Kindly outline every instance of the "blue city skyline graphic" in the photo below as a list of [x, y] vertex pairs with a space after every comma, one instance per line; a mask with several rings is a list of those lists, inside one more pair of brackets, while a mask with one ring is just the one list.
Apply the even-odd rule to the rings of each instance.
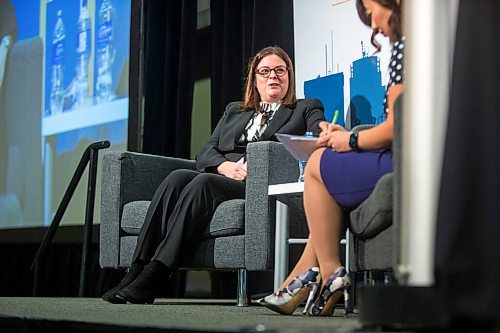
[[344, 73], [340, 72], [326, 75], [322, 77], [319, 75], [314, 79], [304, 81], [304, 94], [306, 98], [317, 98], [321, 100], [325, 109], [325, 117], [328, 121], [332, 121], [335, 110], [339, 110], [338, 124], [350, 128], [360, 124], [379, 124], [385, 120], [385, 114], [383, 108], [383, 100], [386, 86], [382, 84], [382, 73], [380, 67], [380, 62], [378, 56], [369, 56], [364, 47], [361, 40], [361, 58], [354, 60], [350, 65], [349, 88], [350, 88], [349, 105], [347, 109], [347, 118], [344, 114]]

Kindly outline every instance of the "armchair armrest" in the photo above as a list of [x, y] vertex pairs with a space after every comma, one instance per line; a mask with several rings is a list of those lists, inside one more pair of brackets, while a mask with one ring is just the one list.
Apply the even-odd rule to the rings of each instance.
[[375, 127], [377, 125], [371, 124], [360, 124], [362, 125], [358, 125], [351, 129], [353, 130], [350, 130], [354, 133], [359, 133], [361, 131]]
[[100, 261], [101, 267], [118, 267], [119, 259], [119, 250], [120, 224], [123, 207], [128, 202], [140, 200], [151, 200], [156, 189], [163, 180], [171, 172], [180, 168], [196, 170], [195, 161], [169, 157], [165, 157], [131, 152], [108, 152], [103, 155], [102, 164], [101, 207], [100, 244], [107, 244], [100, 247]]
[[251, 271], [260, 270], [267, 270], [272, 267], [274, 260], [274, 238], [275, 210], [268, 196], [268, 186], [270, 185], [297, 181], [299, 172], [297, 162], [288, 152], [281, 143], [266, 141], [268, 142], [257, 142], [249, 144], [247, 148], [247, 170], [245, 212], [245, 258], [246, 268]]

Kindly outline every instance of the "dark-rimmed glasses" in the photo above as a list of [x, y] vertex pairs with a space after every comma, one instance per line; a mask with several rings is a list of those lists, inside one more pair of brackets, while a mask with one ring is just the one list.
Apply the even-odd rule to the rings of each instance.
[[272, 71], [274, 71], [277, 77], [281, 77], [287, 74], [288, 70], [289, 69], [285, 66], [281, 65], [274, 68], [270, 68], [266, 66], [261, 67], [257, 69], [256, 69], [255, 73], [260, 75], [260, 76], [264, 78], [268, 78], [270, 75]]

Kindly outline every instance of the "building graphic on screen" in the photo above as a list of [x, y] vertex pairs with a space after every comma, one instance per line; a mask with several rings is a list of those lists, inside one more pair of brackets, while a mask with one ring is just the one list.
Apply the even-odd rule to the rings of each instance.
[[319, 76], [313, 80], [304, 81], [304, 94], [306, 98], [318, 98], [323, 102], [325, 109], [325, 116], [327, 120], [331, 121], [335, 110], [339, 110], [339, 115], [337, 123], [343, 126], [345, 125], [349, 128], [361, 124], [379, 124], [385, 119], [385, 115], [383, 111], [383, 100], [385, 88], [382, 84], [382, 80], [380, 66], [380, 62], [377, 56], [369, 56], [364, 47], [363, 42], [361, 42], [361, 58], [354, 60], [350, 65], [349, 87], [350, 91], [349, 105], [347, 109], [347, 118], [344, 114], [344, 73], [342, 72], [325, 75], [324, 77]]
[[385, 118], [385, 114], [383, 111], [383, 102], [385, 86], [381, 84], [381, 77], [380, 62], [378, 56], [368, 56], [361, 41], [362, 54], [362, 58], [356, 60], [351, 64], [350, 87], [350, 104], [349, 109], [350, 111], [348, 115], [351, 126], [355, 126], [361, 124], [380, 124]]
[[304, 81], [304, 94], [306, 98], [317, 98], [321, 100], [325, 109], [325, 118], [331, 122], [335, 110], [339, 110], [339, 115], [337, 123], [343, 126], [344, 124], [344, 74], [341, 72], [320, 77], [319, 76], [315, 79]]

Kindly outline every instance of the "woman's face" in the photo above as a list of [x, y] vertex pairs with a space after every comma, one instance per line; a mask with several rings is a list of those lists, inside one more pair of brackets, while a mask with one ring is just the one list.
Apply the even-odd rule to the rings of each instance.
[[[262, 73], [270, 72], [268, 77], [263, 77], [261, 74], [255, 73], [257, 89], [260, 95], [261, 101], [271, 103], [283, 100], [288, 90], [289, 80], [288, 76], [289, 74], [285, 61], [280, 57], [274, 54], [270, 54], [262, 59], [257, 66], [256, 71]], [[278, 76], [282, 74], [285, 68], [284, 75]], [[276, 71], [278, 71], [278, 75], [277, 75]]]
[[382, 6], [377, 2], [373, 0], [362, 0], [365, 9], [367, 14], [371, 15], [371, 26], [373, 30], [377, 31], [383, 35], [387, 37], [391, 35], [391, 31], [389, 25], [389, 20], [392, 14], [392, 10]]

